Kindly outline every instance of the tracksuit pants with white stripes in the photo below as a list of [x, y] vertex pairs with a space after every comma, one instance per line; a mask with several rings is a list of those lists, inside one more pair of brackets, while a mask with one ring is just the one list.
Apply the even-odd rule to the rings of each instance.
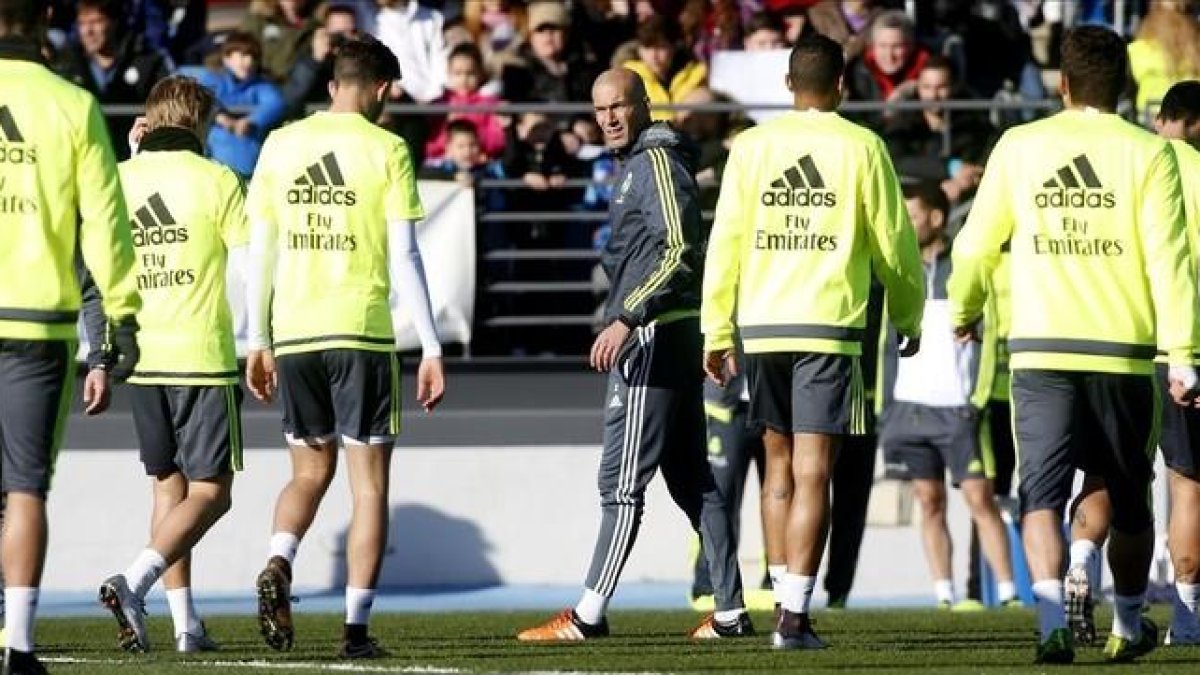
[[690, 317], [666, 324], [637, 327], [626, 342], [609, 377], [605, 400], [604, 448], [597, 478], [602, 508], [601, 526], [585, 587], [611, 598], [636, 539], [643, 511], [645, 489], [660, 467], [670, 495], [700, 535], [713, 583], [715, 604], [718, 611], [742, 608], [742, 587], [730, 517], [707, 462], [701, 371], [702, 349], [698, 320]]

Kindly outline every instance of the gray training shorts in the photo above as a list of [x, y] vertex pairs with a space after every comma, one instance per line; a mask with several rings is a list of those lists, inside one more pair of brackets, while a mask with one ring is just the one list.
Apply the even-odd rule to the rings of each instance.
[[1076, 469], [1104, 478], [1112, 504], [1114, 529], [1124, 533], [1137, 534], [1154, 523], [1148, 495], [1153, 475], [1153, 459], [1157, 442], [1162, 400], [1152, 376], [1144, 375], [1022, 369], [1013, 371], [1011, 391], [1020, 480], [1019, 493], [1023, 513], [1046, 509], [1062, 514], [1070, 498]]
[[240, 415], [242, 392], [237, 384], [210, 386], [178, 385], [134, 385], [130, 386], [133, 416], [140, 447], [140, 456], [148, 475], [155, 476], [180, 472], [189, 480], [208, 480], [233, 471], [241, 470], [243, 449]]
[[55, 461], [61, 444], [75, 384], [75, 354], [77, 342], [69, 341], [0, 339], [0, 462], [0, 486], [4, 492], [22, 492], [44, 496], [49, 489]]

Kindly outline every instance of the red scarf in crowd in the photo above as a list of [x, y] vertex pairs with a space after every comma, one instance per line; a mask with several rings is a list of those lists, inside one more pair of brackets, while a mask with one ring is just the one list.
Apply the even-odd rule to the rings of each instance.
[[873, 79], [879, 88], [881, 99], [886, 100], [892, 93], [896, 87], [907, 81], [916, 79], [929, 57], [929, 53], [924, 48], [917, 46], [905, 65], [893, 75], [888, 75], [882, 72], [875, 60], [873, 49], [868, 46], [864, 54], [864, 62]]

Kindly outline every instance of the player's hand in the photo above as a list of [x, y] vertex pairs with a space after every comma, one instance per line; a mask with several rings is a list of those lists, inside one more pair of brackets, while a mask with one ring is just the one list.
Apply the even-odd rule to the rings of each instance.
[[614, 364], [618, 355], [630, 332], [630, 328], [618, 319], [612, 323], [598, 335], [591, 348], [589, 360], [591, 367], [599, 372], [609, 372]]
[[85, 413], [90, 416], [101, 414], [108, 408], [111, 400], [111, 391], [109, 383], [109, 373], [101, 367], [96, 367], [89, 370], [86, 376], [83, 388], [83, 402], [85, 406]]
[[277, 390], [277, 376], [275, 360], [270, 350], [252, 350], [247, 354], [246, 369], [246, 383], [253, 396], [260, 401], [266, 403], [271, 403]]
[[131, 155], [135, 155], [141, 142], [148, 130], [148, 122], [146, 116], [138, 116], [135, 120], [130, 130], [127, 138]]
[[982, 342], [982, 335], [980, 327], [980, 321], [976, 320], [965, 325], [955, 327], [953, 331], [957, 344], [966, 344], [970, 342]]
[[898, 351], [900, 358], [906, 358], [914, 356], [919, 352], [921, 340], [920, 336], [911, 337], [901, 335], [899, 339]]
[[106, 325], [106, 332], [103, 344], [99, 351], [98, 366], [108, 372], [115, 382], [124, 382], [133, 372], [140, 357], [140, 351], [137, 341], [138, 324], [135, 317], [131, 316], [118, 320], [109, 320]]
[[1178, 405], [1191, 407], [1192, 406], [1200, 407], [1200, 378], [1193, 366], [1170, 366], [1168, 370], [1168, 383], [1171, 396]]
[[417, 400], [422, 406], [426, 413], [430, 413], [442, 401], [445, 391], [445, 381], [442, 358], [438, 357], [423, 358], [419, 364], [417, 377], [418, 383]]
[[734, 349], [723, 349], [725, 350], [706, 351], [704, 357], [704, 370], [709, 379], [719, 386], [724, 387], [739, 374], [739, 367]]

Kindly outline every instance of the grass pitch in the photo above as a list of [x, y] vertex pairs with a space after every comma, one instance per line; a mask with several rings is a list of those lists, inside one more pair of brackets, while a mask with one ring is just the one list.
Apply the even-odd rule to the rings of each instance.
[[[550, 613], [383, 614], [372, 618], [372, 631], [391, 656], [375, 661], [342, 662], [335, 658], [342, 621], [341, 615], [297, 615], [296, 649], [285, 653], [274, 652], [262, 644], [254, 617], [215, 617], [208, 620], [209, 632], [224, 645], [223, 651], [212, 655], [180, 655], [173, 653], [169, 619], [150, 620], [151, 642], [160, 649], [144, 655], [129, 655], [115, 649], [115, 623], [110, 618], [46, 619], [38, 624], [39, 651], [52, 673], [157, 673], [309, 673], [332, 672], [395, 673], [597, 672], [618, 673], [765, 673], [802, 671], [806, 673], [1022, 673], [1064, 670], [1060, 667], [1032, 667], [1036, 619], [1029, 609], [965, 614], [929, 611], [818, 611], [814, 616], [816, 631], [832, 646], [823, 652], [776, 652], [766, 646], [771, 623], [767, 614], [753, 615], [760, 638], [692, 643], [685, 634], [700, 621], [697, 614], [685, 611], [617, 612], [609, 617], [614, 637], [577, 644], [528, 646], [513, 639], [517, 630], [547, 618]], [[1160, 648], [1136, 664], [1112, 668], [1113, 673], [1200, 673], [1200, 647]], [[1090, 670], [1103, 662], [1100, 647], [1078, 649], [1075, 669]], [[1165, 632], [1170, 610], [1156, 606], [1151, 615]], [[1101, 610], [1097, 625], [1108, 628], [1111, 614]]]

